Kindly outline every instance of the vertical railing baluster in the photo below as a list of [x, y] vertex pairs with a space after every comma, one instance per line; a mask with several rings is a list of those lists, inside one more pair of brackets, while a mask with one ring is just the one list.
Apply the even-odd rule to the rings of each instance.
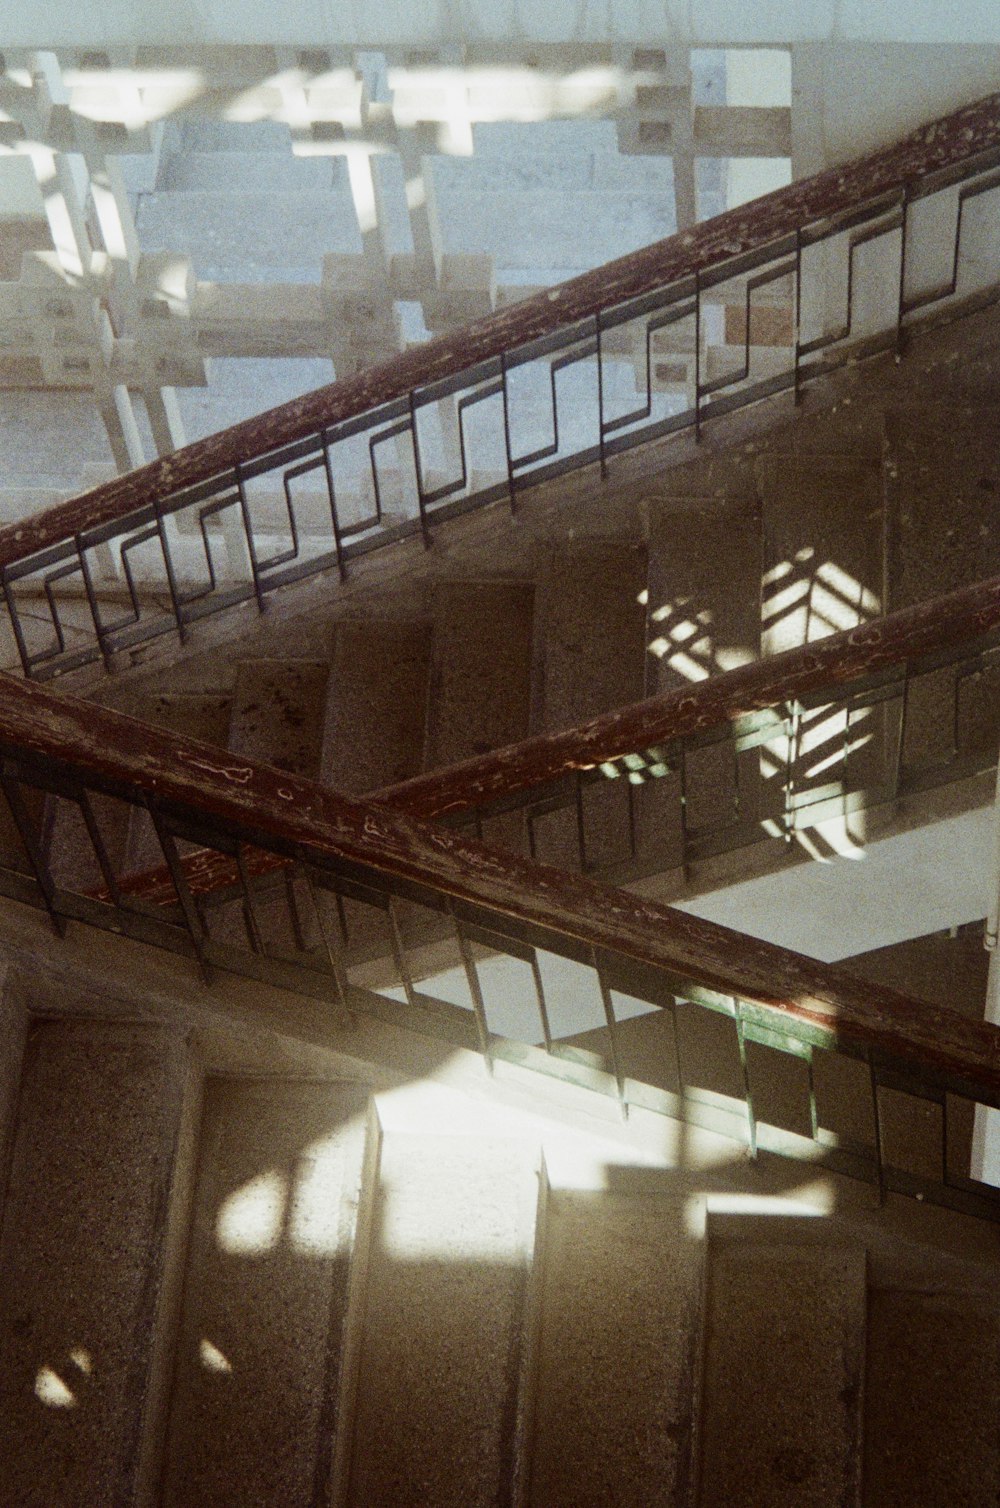
[[494, 1069], [491, 1036], [487, 1019], [485, 1005], [478, 973], [466, 935], [452, 903], [449, 908], [458, 943], [463, 966], [472, 1002], [480, 1048], [488, 1071], [492, 1076]]
[[238, 843], [236, 847], [236, 860], [238, 873], [243, 894], [242, 909], [246, 928], [252, 952], [268, 957], [264, 942], [252, 890], [252, 886], [246, 867], [242, 844]]
[[543, 980], [537, 954], [537, 950], [533, 948], [531, 952], [531, 968], [541, 1023], [545, 1048], [548, 1053], [552, 1053], [552, 1039], [547, 1004], [545, 997]]
[[501, 370], [501, 384], [504, 425], [504, 435], [510, 509], [512, 516], [517, 511], [514, 469], [511, 441], [510, 409], [507, 354], [503, 351], [500, 356]]
[[801, 377], [802, 309], [802, 229], [797, 225], [795, 235], [796, 242], [795, 251], [796, 275], [795, 280], [795, 306], [794, 348], [793, 352], [794, 368], [794, 402], [797, 407], [802, 403]]
[[807, 1060], [808, 1088], [811, 1135], [813, 1141], [819, 1141], [819, 1128], [818, 1107], [815, 1082], [814, 1049], [810, 1048]]
[[[332, 946], [322, 910], [315, 892], [315, 885], [311, 874], [305, 866], [297, 866], [304, 880], [323, 947], [342, 1009], [349, 1011], [348, 998], [349, 983], [341, 952]], [[338, 902], [340, 898], [337, 892]]]
[[9, 760], [4, 760], [0, 766], [0, 784], [27, 855], [46, 910], [56, 935], [63, 938], [66, 931], [66, 919], [58, 912], [56, 904], [56, 886], [51, 872], [43, 854], [39, 837], [29, 815], [24, 801], [19, 773]]
[[187, 635], [186, 626], [183, 619], [182, 610], [173, 563], [171, 558], [164, 516], [159, 502], [153, 503], [157, 531], [164, 561], [164, 567], [172, 609], [179, 637], [182, 644], [186, 642]]
[[205, 924], [188, 884], [173, 835], [168, 828], [153, 796], [147, 794], [144, 798], [144, 803], [151, 819], [175, 889], [184, 919], [194, 949], [203, 983], [211, 984], [211, 976], [205, 953]]
[[112, 904], [118, 909], [123, 908], [123, 899], [113, 867], [110, 862], [106, 846], [93, 810], [89, 793], [86, 788], [82, 788], [79, 795], [79, 804], [103, 879], [111, 897]]
[[608, 1031], [610, 1057], [618, 1094], [619, 1106], [623, 1119], [628, 1117], [628, 1106], [626, 1097], [625, 1080], [618, 1049], [617, 1026], [611, 992], [601, 969], [597, 948], [591, 948], [591, 965], [597, 977]]
[[607, 473], [604, 418], [604, 399], [601, 314], [598, 310], [595, 319], [598, 406], [598, 431], [600, 470], [602, 479], [606, 478]]
[[738, 1050], [746, 1104], [748, 1130], [748, 1148], [751, 1159], [757, 1159], [757, 1120], [754, 1107], [744, 1026], [741, 1003], [738, 998], [733, 997], [733, 1001]]
[[96, 593], [82, 537], [78, 532], [74, 537], [74, 543], [80, 565], [86, 596], [94, 627], [94, 632], [106, 671], [110, 672], [113, 668], [112, 658], [107, 644], [98, 606]]
[[886, 1195], [881, 1113], [879, 1100], [877, 1075], [873, 1052], [869, 1050], [866, 1057], [868, 1067], [873, 1117], [875, 1154], [878, 1201], [880, 1206], [884, 1204]]
[[422, 538], [425, 549], [429, 549], [431, 542], [424, 489], [422, 480], [420, 450], [417, 428], [417, 409], [415, 392], [411, 389], [409, 396], [410, 427], [418, 505]]
[[906, 311], [906, 294], [905, 289], [907, 270], [907, 237], [910, 194], [909, 185], [904, 183], [901, 192], [901, 238], [899, 283], [896, 328], [896, 355], [901, 355], [905, 348], [905, 340], [903, 322]]
[[240, 507], [251, 570], [253, 585], [259, 612], [263, 615], [267, 605], [259, 570], [259, 563], [253, 533], [252, 522], [241, 463], [236, 463], [234, 470]]
[[320, 439], [331, 514], [331, 522], [336, 552], [338, 571], [341, 580], [346, 579], [347, 571], [340, 526], [330, 452], [329, 431], [325, 427], [320, 434]]
[[388, 899], [387, 910], [390, 926], [391, 945], [395, 964], [401, 980], [408, 1005], [412, 1008], [417, 1005], [414, 985], [404, 945], [395, 905], [395, 898], [390, 895]]
[[701, 284], [700, 271], [695, 271], [695, 305], [694, 309], [695, 323], [694, 357], [695, 362], [694, 401], [694, 435], [697, 443], [702, 439], [701, 430], [700, 398], [701, 394]]

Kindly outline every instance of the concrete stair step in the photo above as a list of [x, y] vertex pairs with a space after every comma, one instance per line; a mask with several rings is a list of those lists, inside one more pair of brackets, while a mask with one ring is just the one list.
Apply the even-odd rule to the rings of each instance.
[[867, 1508], [898, 1508], [918, 1502], [928, 1508], [949, 1508], [956, 1503], [990, 1503], [1000, 1498], [1000, 1439], [996, 1427], [1000, 1395], [1000, 1316], [993, 1294], [942, 1292], [934, 1284], [925, 1289], [875, 1289], [869, 1293], [866, 1358], [866, 1401], [863, 1502]]
[[161, 159], [155, 187], [160, 192], [204, 191], [224, 194], [252, 190], [283, 192], [291, 190], [316, 191], [333, 191], [347, 175], [346, 160], [325, 157], [301, 158], [274, 152], [237, 150], [190, 151], [168, 155]]
[[268, 120], [248, 121], [230, 121], [214, 116], [189, 115], [169, 120], [165, 123], [161, 152], [186, 154], [190, 152], [237, 153], [276, 153], [290, 156], [292, 151], [291, 129], [283, 123]]
[[236, 189], [226, 196], [224, 215], [214, 192], [192, 191], [148, 194], [141, 198], [136, 217], [137, 232], [143, 251], [173, 251], [190, 256], [198, 278], [220, 281], [244, 281], [265, 280], [319, 282], [323, 254], [336, 252], [361, 254], [362, 242], [352, 198], [347, 195], [312, 191], [259, 192]]
[[304, 660], [242, 660], [237, 674], [229, 733], [229, 747], [232, 752], [313, 779], [320, 773], [329, 664], [323, 662]]
[[0, 1500], [8, 1504], [109, 1503], [139, 1499], [140, 1438], [152, 1384], [162, 1253], [170, 1191], [188, 1076], [188, 1053], [182, 1037], [158, 1026], [67, 1018], [34, 1021], [27, 1041], [0, 1257], [0, 1286], [6, 1298], [0, 1313], [0, 1399], [7, 1440], [18, 1447], [0, 1452]]
[[704, 1248], [682, 1204], [662, 1197], [559, 1190], [549, 1195], [546, 1214], [536, 1408], [531, 1444], [530, 1504], [585, 1508], [619, 1501], [626, 1483], [628, 1501], [667, 1508], [689, 1499], [692, 1470], [692, 1440], [701, 1336]]
[[197, 1176], [163, 1477], [163, 1505], [271, 1502], [304, 1508], [327, 1495], [339, 1458], [353, 1362], [350, 1315], [354, 1254], [360, 1226], [362, 1243], [371, 1184], [364, 1184], [367, 1088], [354, 1084], [212, 1078], [206, 1086]]
[[860, 1503], [860, 1456], [866, 1285], [865, 1253], [862, 1249], [808, 1249], [786, 1244], [716, 1245], [709, 1257], [700, 1502], [766, 1505], [775, 1508], [837, 1508]]
[[383, 1140], [379, 1190], [369, 1257], [347, 1501], [353, 1505], [436, 1506], [447, 1508], [514, 1500], [522, 1373], [528, 1368], [528, 1286], [535, 1245], [538, 1202], [538, 1149], [532, 1142], [505, 1138], [408, 1134], [387, 1129]]
[[336, 625], [328, 688], [320, 777], [325, 784], [350, 795], [380, 790], [420, 772], [423, 764], [432, 655], [432, 624], [430, 620], [357, 620], [343, 620]]
[[425, 764], [433, 769], [524, 738], [529, 730], [532, 671], [534, 588], [528, 581], [445, 581], [434, 586], [434, 653], [430, 719]]

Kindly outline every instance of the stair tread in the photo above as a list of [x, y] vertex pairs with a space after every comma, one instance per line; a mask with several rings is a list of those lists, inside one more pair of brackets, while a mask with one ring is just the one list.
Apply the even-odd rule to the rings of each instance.
[[918, 1502], [928, 1508], [991, 1503], [1000, 1499], [1000, 1432], [996, 1426], [1000, 1401], [1000, 1316], [992, 1295], [927, 1291], [876, 1290], [869, 1294], [866, 1372], [866, 1414], [864, 1500], [866, 1508], [899, 1508]]
[[717, 1246], [710, 1252], [701, 1497], [705, 1503], [761, 1504], [771, 1508], [839, 1508], [858, 1499], [860, 1413], [865, 1317], [865, 1255], [861, 1249], [804, 1249], [789, 1245]]
[[510, 1139], [388, 1133], [383, 1142], [380, 1191], [373, 1230], [354, 1429], [349, 1502], [465, 1508], [472, 1503], [510, 1501], [519, 1376], [522, 1362], [526, 1276], [535, 1237], [538, 1151], [531, 1143]]
[[163, 1503], [194, 1507], [222, 1502], [312, 1503], [315, 1482], [329, 1480], [341, 1400], [338, 1396], [364, 1138], [365, 1086], [268, 1080], [212, 1079], [206, 1091], [171, 1411], [165, 1454]]
[[326, 689], [330, 667], [324, 662], [301, 660], [244, 660], [238, 669], [229, 734], [230, 751], [306, 777], [315, 777], [320, 770]]
[[[550, 1195], [547, 1211], [536, 1419], [532, 1450], [531, 1501], [541, 1505], [603, 1505], [617, 1501], [626, 1481], [629, 1501], [668, 1508], [683, 1500], [689, 1481], [695, 1385], [695, 1356], [700, 1333], [704, 1247], [686, 1227], [684, 1206], [668, 1198], [559, 1191]], [[607, 1427], [613, 1399], [614, 1426]]]

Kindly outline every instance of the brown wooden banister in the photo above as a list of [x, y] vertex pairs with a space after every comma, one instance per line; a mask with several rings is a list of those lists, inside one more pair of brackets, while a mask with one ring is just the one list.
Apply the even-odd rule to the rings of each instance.
[[[925, 657], [948, 653], [1000, 627], [1000, 578], [994, 578], [822, 639], [595, 718], [575, 728], [537, 736], [414, 778], [368, 797], [424, 820], [455, 813], [546, 785], [565, 776], [677, 738], [737, 720], [817, 691], [904, 666]], [[184, 869], [193, 891], [205, 893], [233, 884], [233, 866], [220, 855], [206, 852], [187, 856]], [[174, 897], [169, 873], [160, 867], [137, 875], [122, 883], [126, 892], [153, 903]], [[259, 857], [261, 873], [276, 862]]]
[[454, 333], [450, 333], [179, 450], [31, 518], [0, 527], [0, 567], [7, 566], [218, 475], [235, 466], [433, 383], [555, 330], [565, 328], [635, 296], [705, 272], [739, 254], [777, 243], [805, 226], [819, 222], [1000, 147], [1000, 95], [993, 94], [919, 129], [898, 143], [779, 190], [490, 315]]
[[834, 968], [630, 893], [493, 849], [384, 806], [348, 800], [310, 781], [246, 761], [83, 701], [0, 675], [0, 738], [5, 782], [30, 780], [32, 768], [82, 789], [120, 790], [191, 826], [199, 822], [242, 843], [256, 843], [291, 858], [322, 866], [323, 861], [435, 893], [494, 920], [500, 930], [509, 921], [566, 942], [570, 956], [581, 946], [628, 959], [704, 989], [754, 1003], [772, 1018], [777, 1031], [783, 1021], [810, 1027], [916, 1073], [945, 1074], [988, 1103], [1000, 1098], [1000, 1030], [854, 978]]

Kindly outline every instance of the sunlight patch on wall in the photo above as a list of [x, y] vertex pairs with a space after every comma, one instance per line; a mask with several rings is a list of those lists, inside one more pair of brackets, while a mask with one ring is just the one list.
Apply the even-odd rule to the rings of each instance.
[[53, 1408], [70, 1409], [77, 1407], [76, 1396], [59, 1375], [50, 1367], [44, 1366], [39, 1369], [36, 1377], [34, 1391], [37, 1398], [46, 1405]]
[[219, 1249], [232, 1254], [258, 1254], [273, 1250], [281, 1236], [287, 1196], [287, 1179], [276, 1171], [259, 1174], [224, 1200], [217, 1217], [216, 1232]]

